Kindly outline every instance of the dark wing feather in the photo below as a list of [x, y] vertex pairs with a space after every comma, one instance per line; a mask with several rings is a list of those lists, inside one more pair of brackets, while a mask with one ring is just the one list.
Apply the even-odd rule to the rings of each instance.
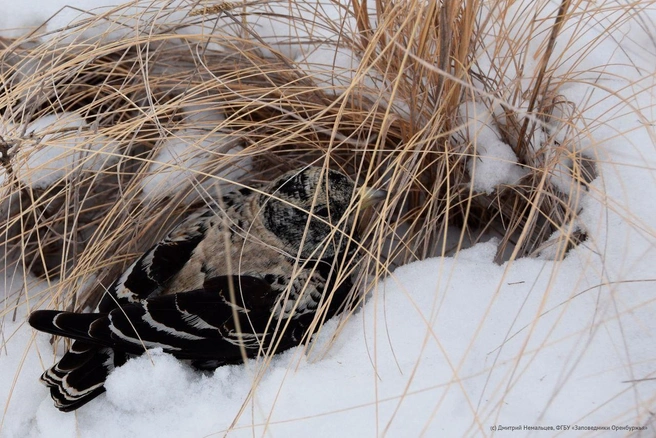
[[[83, 314], [46, 310], [34, 311], [28, 322], [38, 330], [75, 339], [72, 348], [57, 364], [43, 374], [42, 379], [49, 386], [57, 408], [64, 411], [75, 410], [104, 391], [103, 384], [108, 374], [117, 366], [125, 362], [127, 354], [142, 354], [145, 348], [159, 347], [178, 358], [192, 360], [194, 366], [204, 369], [213, 369], [221, 365], [241, 362], [244, 354], [249, 357], [286, 350], [299, 344], [309, 336], [308, 331], [316, 314], [312, 312], [280, 321], [271, 319], [281, 295], [272, 290], [269, 282], [259, 278], [246, 276], [222, 276], [206, 280], [203, 289], [169, 295], [155, 296], [136, 303], [123, 305], [108, 312]], [[350, 289], [350, 281], [338, 287], [325, 317], [332, 317]], [[237, 320], [241, 331], [237, 331]]]
[[208, 228], [212, 226], [212, 218], [215, 214], [213, 209], [209, 208], [191, 216], [177, 226], [162, 240], [147, 251], [126, 270], [124, 274], [115, 281], [101, 300], [97, 310], [107, 312], [121, 305], [131, 304], [148, 298], [159, 293], [165, 286], [185, 265], [200, 242], [204, 239]]
[[67, 412], [77, 409], [105, 391], [104, 383], [108, 375], [115, 367], [123, 364], [127, 359], [125, 354], [116, 352], [110, 348], [99, 348], [98, 346], [75, 340], [69, 350], [58, 363], [43, 373], [41, 379], [49, 388], [56, 407], [62, 411]]
[[[260, 348], [264, 337], [262, 332], [254, 331], [248, 322], [249, 318], [269, 318], [271, 314], [269, 303], [273, 294], [268, 283], [256, 277], [222, 276], [206, 282], [203, 289], [147, 299], [142, 305], [133, 305], [114, 310], [109, 314], [109, 337], [115, 342], [112, 347], [131, 352], [143, 352], [144, 347], [159, 347], [181, 359], [211, 359], [226, 363], [238, 362], [242, 359], [241, 346], [245, 348], [249, 356], [256, 355]], [[106, 338], [108, 333], [95, 330], [93, 326], [90, 335], [95, 338]], [[241, 333], [237, 333], [234, 316], [236, 312], [241, 323]], [[230, 288], [234, 291], [235, 303], [230, 298]], [[99, 330], [105, 330], [102, 326], [98, 325]]]
[[77, 340], [91, 341], [94, 344], [93, 339], [88, 335], [90, 324], [107, 315], [102, 313], [78, 313], [53, 310], [37, 310], [30, 314], [28, 322], [34, 328], [40, 331]]
[[[263, 333], [255, 330], [260, 327], [263, 331], [271, 315], [271, 308], [275, 295], [266, 281], [255, 277], [239, 276], [224, 276], [214, 278], [206, 282], [203, 289], [150, 298], [139, 304], [127, 304], [108, 313], [95, 313], [81, 314], [70, 312], [43, 310], [33, 312], [29, 320], [30, 325], [41, 331], [67, 337], [90, 344], [107, 347], [126, 353], [141, 354], [145, 348], [161, 347], [165, 351], [181, 359], [219, 360], [222, 364], [241, 361], [241, 345], [247, 350], [247, 355], [254, 356], [261, 349], [264, 338]], [[238, 334], [234, 317], [236, 311], [243, 331]], [[230, 298], [230, 289], [234, 291], [235, 303]]]

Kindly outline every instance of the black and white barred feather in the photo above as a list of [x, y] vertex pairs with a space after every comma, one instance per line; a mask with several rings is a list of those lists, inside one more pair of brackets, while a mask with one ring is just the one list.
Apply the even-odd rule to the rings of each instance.
[[131, 356], [142, 354], [146, 348], [160, 348], [180, 359], [189, 361], [198, 369], [213, 369], [221, 365], [239, 363], [243, 358], [280, 352], [308, 340], [318, 311], [323, 322], [338, 313], [347, 301], [352, 285], [348, 277], [340, 280], [338, 265], [356, 260], [358, 238], [353, 225], [354, 215], [348, 210], [351, 205], [367, 206], [381, 199], [385, 192], [367, 189], [358, 190], [348, 177], [336, 171], [308, 168], [285, 174], [260, 191], [244, 188], [224, 196], [219, 204], [207, 207], [188, 217], [129, 267], [111, 286], [93, 313], [84, 314], [42, 309], [32, 313], [28, 322], [37, 330], [74, 339], [71, 349], [42, 376], [58, 409], [65, 411], [75, 410], [103, 392], [105, 379], [114, 368], [123, 364]]

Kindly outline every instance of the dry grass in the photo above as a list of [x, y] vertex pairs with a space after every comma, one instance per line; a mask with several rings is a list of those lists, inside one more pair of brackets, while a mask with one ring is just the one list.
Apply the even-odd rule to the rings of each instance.
[[[392, 195], [372, 225], [371, 253], [377, 261], [403, 263], [452, 252], [491, 233], [501, 237], [497, 260], [536, 255], [554, 232], [562, 229], [560, 256], [584, 237], [569, 225], [576, 219], [581, 191], [594, 176], [594, 160], [577, 146], [582, 134], [575, 121], [581, 111], [559, 98], [558, 88], [569, 76], [554, 77], [553, 41], [563, 25], [566, 15], [540, 27], [550, 30], [549, 38], [536, 34], [523, 35], [526, 41], [545, 40], [538, 71], [521, 81], [511, 62], [519, 63], [525, 49], [506, 34], [495, 35], [497, 52], [481, 66], [486, 29], [495, 27], [491, 17], [508, 7], [500, 2], [483, 22], [478, 18], [483, 5], [470, 1], [441, 6], [414, 2], [376, 3], [377, 19], [383, 26], [370, 27], [372, 4], [354, 2], [352, 9], [361, 37], [336, 32], [324, 45], [342, 45], [363, 58], [351, 84], [334, 90], [314, 84], [312, 71], [286, 57], [284, 46], [271, 47], [236, 4], [222, 4], [218, 11], [189, 3], [174, 7], [162, 2], [160, 15], [140, 15], [141, 35], [117, 40], [89, 36], [89, 31], [116, 19], [128, 28], [136, 22], [127, 9], [87, 19], [42, 43], [35, 37], [5, 42], [2, 106], [7, 131], [3, 137], [7, 148], [21, 149], [27, 140], [26, 124], [48, 114], [74, 111], [86, 120], [87, 141], [96, 145], [93, 154], [107, 154], [119, 161], [101, 171], [84, 171], [82, 161], [69, 167], [67, 175], [45, 187], [32, 188], [12, 170], [22, 163], [6, 161], [3, 204], [7, 219], [4, 238], [8, 257], [42, 278], [62, 278], [62, 289], [74, 292], [96, 275], [104, 286], [138, 254], [162, 236], [169, 225], [189, 208], [180, 199], [191, 196], [201, 203], [203, 196], [197, 184], [247, 160], [252, 164], [242, 182], [265, 181], [286, 170], [310, 163], [343, 169], [361, 182], [387, 188]], [[478, 152], [471, 138], [460, 138], [459, 106], [469, 100], [495, 107], [496, 125], [528, 171], [523, 179], [489, 194], [474, 192], [467, 165]], [[183, 195], [142, 200], [141, 185], [166, 138], [173, 136], [191, 144], [214, 140], [218, 131], [244, 147], [237, 155], [226, 156], [224, 143], [197, 146], [213, 156], [209, 166], [189, 169], [193, 182]], [[569, 172], [573, 180], [570, 193], [564, 193], [549, 181], [549, 174]], [[222, 112], [226, 120], [199, 121], [192, 114], [199, 109]], [[219, 19], [242, 30], [244, 39], [225, 34], [213, 23]], [[62, 295], [65, 307], [87, 303], [87, 293]], [[446, 245], [450, 225], [461, 227], [456, 248]], [[556, 123], [569, 128], [559, 144], [548, 131]], [[562, 169], [563, 156], [571, 160], [570, 168]], [[103, 288], [92, 288], [92, 303]], [[198, 34], [202, 27], [213, 34]], [[57, 123], [46, 131], [57, 132]]]
[[[322, 34], [321, 44], [348, 48], [363, 61], [332, 88], [321, 82], [323, 72], [292, 58], [293, 51], [284, 44], [275, 45], [252, 24], [258, 17], [271, 16], [263, 5], [154, 2], [144, 14], [146, 4], [91, 16], [57, 33], [38, 31], [21, 39], [3, 41], [0, 107], [3, 113], [1, 193], [3, 273], [9, 279], [28, 271], [54, 286], [35, 299], [49, 307], [82, 309], [94, 305], [102, 292], [131, 261], [160, 238], [181, 216], [205, 202], [228, 171], [240, 170], [237, 184], [265, 183], [286, 170], [310, 164], [341, 169], [360, 182], [389, 190], [390, 198], [366, 221], [364, 272], [380, 278], [400, 264], [438, 255], [448, 255], [491, 235], [500, 237], [496, 261], [538, 256], [548, 248], [556, 259], [587, 237], [576, 226], [582, 199], [596, 175], [593, 135], [597, 121], [583, 118], [586, 109], [564, 99], [559, 90], [570, 82], [586, 80], [575, 61], [555, 50], [555, 38], [567, 31], [572, 45], [581, 37], [576, 26], [602, 12], [586, 2], [532, 2], [534, 14], [522, 13], [514, 2], [469, 0], [445, 2], [355, 0], [340, 13], [356, 24], [354, 29], [334, 28], [323, 22], [310, 23], [306, 12], [295, 10], [296, 17], [279, 17], [302, 29], [313, 24]], [[462, 116], [463, 102], [489, 107], [495, 118], [489, 121], [512, 148], [525, 172], [521, 179], [487, 194], [474, 191], [470, 166], [481, 153]], [[28, 183], [43, 176], [25, 165], [32, 151], [69, 138], [81, 138], [85, 140], [74, 144], [75, 159], [60, 177], [46, 184]], [[156, 171], [187, 170], [188, 183], [182, 190], [162, 188], [145, 197], [141, 188], [172, 136], [192, 145], [187, 156], [158, 167]], [[42, 116], [75, 111], [87, 124], [47, 138], [43, 134], [61, 132], [56, 122], [35, 138], [26, 126]], [[199, 109], [222, 112], [223, 119], [198, 120]], [[88, 30], [110, 24], [104, 37], [91, 37]], [[307, 49], [317, 48], [317, 40], [300, 40]], [[99, 171], [88, 163], [101, 158], [105, 164]], [[111, 39], [111, 32], [129, 31], [124, 38]], [[637, 11], [622, 5], [624, 19]], [[594, 39], [579, 50], [587, 52], [598, 43]], [[362, 274], [359, 286], [363, 290], [369, 279]], [[255, 5], [260, 13], [247, 12]]]

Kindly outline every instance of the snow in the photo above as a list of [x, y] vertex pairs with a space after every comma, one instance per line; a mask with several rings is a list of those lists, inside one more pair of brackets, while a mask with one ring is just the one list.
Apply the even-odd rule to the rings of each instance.
[[461, 134], [462, 138], [468, 139], [474, 145], [475, 155], [468, 160], [468, 169], [473, 182], [474, 191], [491, 194], [501, 184], [515, 184], [529, 172], [519, 165], [517, 157], [511, 146], [501, 140], [498, 132], [493, 126], [493, 117], [490, 111], [482, 104], [469, 102], [461, 105], [460, 112], [460, 123], [463, 127]]
[[[491, 425], [540, 424], [545, 425], [568, 424], [631, 424], [635, 399], [627, 381], [650, 375], [656, 349], [645, 330], [655, 306], [649, 287], [632, 286], [621, 290], [594, 287], [600, 278], [581, 274], [580, 265], [590, 266], [588, 249], [576, 248], [566, 264], [524, 259], [502, 267], [492, 263], [496, 247], [492, 241], [461, 252], [457, 257], [437, 258], [401, 267], [375, 291], [375, 298], [349, 321], [325, 357], [322, 347], [334, 332], [337, 321], [331, 321], [319, 336], [317, 348], [306, 359], [298, 348], [276, 357], [261, 376], [259, 362], [252, 360], [244, 366], [228, 366], [206, 374], [195, 372], [172, 357], [155, 350], [120, 367], [107, 379], [107, 393], [77, 411], [76, 416], [55, 411], [45, 389], [27, 379], [26, 369], [19, 374], [41, 405], [28, 404], [36, 423], [22, 430], [37, 436], [180, 436], [197, 436], [226, 431], [244, 403], [244, 409], [230, 436], [263, 435], [265, 426], [273, 436], [311, 436], [330, 437], [348, 430], [347, 436], [360, 436], [387, 429], [390, 436], [485, 434]], [[245, 402], [254, 379], [261, 378], [253, 402]], [[47, 348], [39, 349], [46, 364], [52, 359]], [[39, 334], [40, 345], [47, 345], [48, 336]], [[56, 421], [57, 431], [47, 426]]]
[[[107, 392], [71, 415], [57, 411], [37, 376], [56, 359], [47, 335], [34, 333], [25, 323], [28, 304], [3, 316], [0, 358], [0, 398], [5, 401], [0, 433], [7, 437], [136, 436], [193, 436], [222, 435], [230, 429], [229, 436], [419, 436], [487, 436], [497, 427], [496, 436], [528, 436], [531, 431], [502, 431], [500, 426], [647, 426], [646, 436], [654, 436], [653, 425], [649, 423], [656, 389], [656, 355], [653, 282], [656, 263], [656, 176], [656, 150], [653, 139], [653, 48], [645, 34], [633, 31], [626, 41], [627, 51], [618, 50], [617, 41], [601, 41], [590, 55], [577, 60], [589, 71], [613, 61], [624, 63], [628, 55], [637, 67], [650, 68], [638, 88], [619, 77], [604, 84], [608, 92], [595, 91], [581, 82], [559, 90], [568, 100], [588, 107], [580, 123], [603, 120], [583, 147], [599, 161], [599, 175], [581, 201], [580, 219], [573, 226], [584, 230], [589, 237], [561, 262], [524, 259], [499, 266], [493, 263], [495, 241], [479, 244], [452, 257], [439, 257], [403, 266], [377, 285], [366, 305], [348, 320], [329, 351], [324, 350], [336, 330], [337, 321], [327, 322], [308, 356], [299, 347], [275, 357], [267, 367], [254, 359], [244, 365], [222, 367], [211, 373], [199, 373], [158, 350], [128, 362], [108, 377]], [[487, 111], [474, 104], [464, 113], [469, 122], [469, 138], [476, 138], [479, 156], [470, 166], [476, 190], [488, 192], [521, 176], [513, 151], [500, 140]], [[39, 120], [32, 127], [56, 146], [29, 157], [50, 173], [39, 176], [44, 179], [68, 176], [70, 149], [79, 152], [77, 145], [46, 131], [52, 120]], [[195, 163], [204, 142], [192, 145], [173, 136], [156, 158], [183, 179], [191, 177], [182, 168]], [[34, 4], [3, 10], [4, 27], [23, 28], [35, 25], [47, 11]], [[627, 98], [644, 113], [642, 119], [612, 94]], [[69, 128], [87, 129], [84, 123], [70, 114]], [[221, 141], [219, 131], [206, 132], [208, 141]], [[639, 72], [625, 70], [621, 76], [640, 80]], [[12, 283], [3, 288], [8, 297], [18, 287]], [[555, 432], [532, 434], [551, 437]], [[32, 299], [40, 292], [30, 289]], [[585, 432], [569, 431], [575, 437]], [[154, 191], [145, 186], [145, 195]]]
[[[217, 134], [209, 136], [192, 129], [186, 129], [178, 132], [173, 136], [162, 143], [161, 149], [148, 169], [149, 175], [142, 179], [142, 199], [153, 199], [163, 197], [169, 197], [195, 183], [197, 179], [201, 179], [202, 175], [198, 170], [206, 166], [212, 157], [208, 149], [222, 143], [229, 145], [234, 142], [225, 135]], [[242, 166], [235, 168], [229, 167], [227, 172], [223, 174], [213, 174], [214, 176], [232, 180], [240, 179], [249, 169]], [[238, 153], [242, 148], [237, 146], [230, 149], [226, 149], [225, 154], [231, 154]], [[188, 143], [199, 136], [203, 136], [199, 142]], [[214, 183], [211, 179], [205, 183]]]
[[5, 137], [15, 142], [9, 153], [13, 160], [13, 166], [22, 182], [34, 188], [44, 188], [50, 186], [63, 179], [72, 177], [82, 170], [99, 170], [117, 162], [119, 152], [118, 143], [105, 136], [93, 132], [81, 116], [75, 113], [66, 112], [40, 117], [29, 124], [25, 130], [25, 137], [21, 136], [23, 127], [5, 126]]
[[[237, 181], [252, 168], [252, 160], [247, 156], [239, 155], [243, 148], [235, 137], [218, 131], [217, 127], [226, 119], [221, 112], [206, 108], [208, 106], [199, 104], [183, 107], [185, 127], [173, 133], [162, 141], [149, 167], [147, 176], [142, 179], [142, 200], [152, 200], [173, 196], [193, 186], [194, 190], [184, 199], [188, 204], [202, 196], [215, 194], [212, 188], [216, 183], [220, 185], [228, 181]], [[220, 164], [216, 164], [216, 159], [224, 159]]]

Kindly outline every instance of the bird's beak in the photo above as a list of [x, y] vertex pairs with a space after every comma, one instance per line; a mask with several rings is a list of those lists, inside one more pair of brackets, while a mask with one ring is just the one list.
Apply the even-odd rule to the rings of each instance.
[[360, 187], [360, 197], [361, 201], [359, 205], [360, 210], [363, 210], [370, 206], [374, 205], [383, 200], [387, 197], [388, 193], [384, 190], [380, 190], [367, 187]]

